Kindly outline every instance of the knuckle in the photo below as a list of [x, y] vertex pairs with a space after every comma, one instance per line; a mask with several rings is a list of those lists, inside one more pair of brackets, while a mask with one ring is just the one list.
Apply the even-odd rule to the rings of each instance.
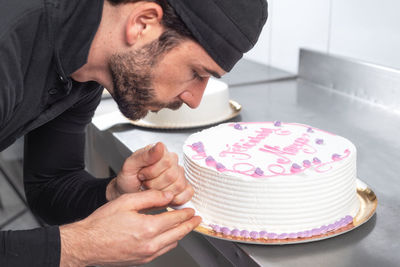
[[182, 182], [180, 182], [176, 183], [176, 187], [175, 185], [177, 191], [180, 192], [184, 191], [186, 187], [186, 183]]
[[147, 256], [151, 256], [155, 254], [158, 250], [158, 246], [153, 242], [148, 242], [144, 247], [144, 254]]
[[153, 236], [156, 234], [156, 230], [154, 226], [150, 225], [147, 225], [146, 228], [146, 233], [147, 235], [152, 237]]
[[175, 172], [171, 171], [167, 171], [165, 177], [166, 181], [169, 181], [167, 182], [172, 183], [176, 181], [177, 177]]
[[171, 156], [174, 163], [177, 164], [179, 160], [179, 158], [177, 154], [178, 153], [172, 152], [171, 151]]

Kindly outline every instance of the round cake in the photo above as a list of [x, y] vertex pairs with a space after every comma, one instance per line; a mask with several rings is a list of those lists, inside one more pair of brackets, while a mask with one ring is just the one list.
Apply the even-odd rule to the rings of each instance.
[[161, 127], [173, 127], [197, 125], [211, 124], [225, 120], [233, 113], [229, 102], [229, 96], [228, 85], [221, 81], [211, 78], [210, 78], [200, 104], [196, 109], [192, 109], [185, 104], [177, 110], [163, 109], [157, 112], [149, 112], [147, 116], [143, 120], [145, 123]]
[[195, 191], [192, 203], [203, 219], [203, 223], [212, 228], [215, 232], [236, 237], [281, 239], [311, 237], [334, 231], [351, 223], [359, 208], [356, 187], [356, 148], [349, 140], [325, 131], [306, 125], [294, 123], [277, 122], [224, 123], [191, 135], [184, 144], [184, 164], [186, 177], [193, 186]]

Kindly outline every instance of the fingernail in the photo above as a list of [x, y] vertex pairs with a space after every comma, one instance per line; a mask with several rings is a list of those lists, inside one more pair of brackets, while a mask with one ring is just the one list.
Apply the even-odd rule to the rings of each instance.
[[140, 173], [139, 175], [138, 173], [138, 178], [140, 181], [144, 181], [145, 180], [145, 176], [144, 175]]
[[172, 199], [173, 195], [174, 196], [172, 192], [168, 191], [164, 191], [166, 192], [163, 192], [165, 197], [168, 199]]
[[155, 147], [157, 143], [156, 143], [149, 145], [150, 147], [149, 152], [152, 153], [154, 152], [155, 148]]

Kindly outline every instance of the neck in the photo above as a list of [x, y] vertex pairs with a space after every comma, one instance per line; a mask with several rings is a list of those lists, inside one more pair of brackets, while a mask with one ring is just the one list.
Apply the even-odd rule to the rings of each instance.
[[109, 59], [113, 52], [116, 51], [116, 47], [114, 46], [116, 38], [120, 38], [121, 34], [114, 29], [121, 29], [116, 25], [120, 24], [120, 16], [118, 8], [111, 6], [108, 1], [104, 1], [101, 21], [90, 48], [87, 63], [70, 75], [74, 80], [81, 82], [96, 81], [110, 91], [113, 91], [113, 86], [112, 79], [108, 64]]

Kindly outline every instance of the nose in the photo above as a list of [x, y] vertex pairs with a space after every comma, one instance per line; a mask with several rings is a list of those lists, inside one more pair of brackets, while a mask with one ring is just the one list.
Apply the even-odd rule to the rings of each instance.
[[208, 82], [209, 78], [205, 78], [204, 80], [196, 83], [196, 85], [190, 85], [190, 89], [186, 90], [180, 94], [179, 98], [191, 108], [196, 108], [198, 107], [200, 103], [206, 87]]

